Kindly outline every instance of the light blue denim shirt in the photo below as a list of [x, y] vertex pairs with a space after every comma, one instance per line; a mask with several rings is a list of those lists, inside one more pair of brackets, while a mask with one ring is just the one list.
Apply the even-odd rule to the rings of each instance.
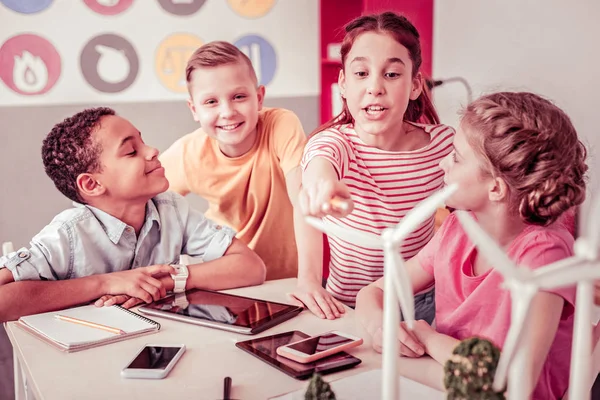
[[179, 262], [180, 255], [185, 254], [208, 261], [221, 257], [230, 245], [236, 233], [230, 228], [219, 225], [208, 219], [201, 213], [189, 207], [188, 202], [181, 196], [172, 192], [165, 192], [149, 200], [146, 206], [146, 217], [138, 238], [133, 228], [116, 218], [94, 207], [75, 203], [73, 208], [61, 212], [37, 235], [32, 239], [30, 249], [22, 248], [6, 257], [0, 257], [0, 266], [5, 265], [12, 273], [15, 280], [58, 280], [78, 278], [96, 274], [108, 273], [157, 264], [170, 264]]

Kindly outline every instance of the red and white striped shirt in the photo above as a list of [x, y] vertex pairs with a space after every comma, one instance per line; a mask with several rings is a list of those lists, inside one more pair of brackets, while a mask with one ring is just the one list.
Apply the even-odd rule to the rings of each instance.
[[[340, 180], [348, 186], [355, 209], [347, 217], [340, 219], [329, 216], [324, 218], [329, 222], [343, 227], [379, 235], [384, 229], [396, 225], [410, 209], [442, 187], [444, 174], [438, 163], [452, 151], [454, 130], [448, 126], [414, 124], [430, 135], [430, 144], [418, 150], [396, 152], [383, 150], [364, 144], [350, 124], [328, 129], [312, 137], [305, 148], [301, 165], [303, 170], [314, 157], [323, 157], [332, 163]], [[354, 306], [357, 293], [363, 287], [383, 276], [383, 251], [350, 243], [334, 237], [329, 237], [330, 251], [330, 273], [326, 288], [338, 299], [348, 305]], [[434, 230], [433, 216], [407, 237], [401, 249], [403, 259], [410, 259], [432, 238]]]

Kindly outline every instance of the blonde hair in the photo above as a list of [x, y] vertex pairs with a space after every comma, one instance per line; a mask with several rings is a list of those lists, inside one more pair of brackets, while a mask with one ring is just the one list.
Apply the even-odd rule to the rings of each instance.
[[199, 68], [210, 67], [216, 67], [224, 65], [239, 63], [245, 63], [254, 82], [258, 84], [257, 77], [251, 61], [248, 56], [232, 44], [224, 41], [212, 41], [198, 48], [190, 57], [187, 63], [186, 70], [186, 79], [189, 92], [193, 71]]
[[478, 153], [482, 155], [492, 175], [504, 179], [509, 189], [509, 200], [511, 209], [518, 213], [523, 221], [529, 224], [546, 226], [557, 220], [565, 211], [582, 203], [585, 198], [587, 166], [585, 162], [586, 150], [568, 116], [557, 106], [535, 94], [524, 92], [500, 92], [481, 97], [469, 105], [463, 113], [461, 123], [466, 131], [469, 142]]

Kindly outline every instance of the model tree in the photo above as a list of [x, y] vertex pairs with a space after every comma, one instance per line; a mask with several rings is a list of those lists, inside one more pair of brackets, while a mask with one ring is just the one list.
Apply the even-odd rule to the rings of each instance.
[[444, 384], [447, 390], [448, 400], [465, 400], [469, 399], [488, 400], [505, 400], [504, 390], [501, 392], [496, 392], [492, 389], [492, 385], [498, 361], [500, 357], [500, 350], [492, 343], [488, 340], [477, 337], [473, 337], [464, 340], [459, 343], [453, 351], [453, 355], [446, 363], [444, 367]]
[[316, 373], [311, 377], [309, 385], [305, 394], [305, 400], [336, 400], [335, 395], [330, 386], [327, 382], [323, 380], [320, 374]]

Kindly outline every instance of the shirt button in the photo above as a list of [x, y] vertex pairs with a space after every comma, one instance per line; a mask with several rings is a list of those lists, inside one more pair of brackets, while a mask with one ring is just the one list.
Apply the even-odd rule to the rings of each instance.
[[27, 253], [25, 252], [20, 252], [19, 254], [18, 252], [18, 257], [21, 258], [27, 258]]
[[220, 225], [216, 225], [215, 228], [217, 230], [221, 230], [222, 228], [222, 226]]

